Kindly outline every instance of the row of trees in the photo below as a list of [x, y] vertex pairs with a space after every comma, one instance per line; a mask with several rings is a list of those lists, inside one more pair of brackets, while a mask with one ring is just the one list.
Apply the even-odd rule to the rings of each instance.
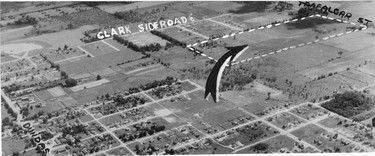
[[157, 36], [158, 36], [163, 39], [168, 41], [174, 45], [180, 46], [182, 47], [186, 47], [187, 44], [183, 42], [178, 41], [178, 40], [171, 37], [159, 31], [154, 31], [156, 30], [152, 31], [151, 32], [151, 33]]
[[124, 38], [117, 36], [119, 35], [115, 35], [114, 34], [113, 39], [122, 44], [133, 50], [138, 52], [142, 52], [151, 51], [151, 52], [158, 51], [161, 49], [162, 49], [162, 47], [159, 43], [151, 44], [143, 46], [139, 46], [130, 41], [124, 39]]

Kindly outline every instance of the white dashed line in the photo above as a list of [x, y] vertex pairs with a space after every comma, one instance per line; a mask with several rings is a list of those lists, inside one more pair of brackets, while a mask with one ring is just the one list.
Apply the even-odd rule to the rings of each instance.
[[354, 32], [360, 31], [359, 30], [359, 29], [355, 29]]
[[283, 23], [289, 23], [291, 21], [286, 21]]
[[247, 59], [247, 61], [249, 61], [253, 59], [254, 58], [251, 58]]
[[265, 28], [263, 26], [258, 28], [259, 30]]
[[278, 53], [282, 51], [283, 50], [277, 50], [276, 53]]
[[208, 42], [208, 40], [204, 40], [206, 41], [202, 41], [201, 44]]
[[332, 38], [336, 37], [336, 35], [332, 35], [332, 36], [329, 37]]
[[337, 20], [336, 21], [341, 22], [343, 21], [339, 19], [335, 19]]
[[343, 34], [344, 33], [341, 33], [337, 34], [337, 36], [342, 36]]
[[202, 54], [200, 55], [205, 56], [207, 55], [202, 53]]
[[321, 16], [322, 18], [327, 19], [329, 17], [325, 16]]
[[281, 50], [285, 51], [289, 49], [288, 46], [287, 48], [284, 48]]
[[234, 36], [236, 34], [234, 33], [229, 36]]
[[312, 42], [308, 42], [306, 43], [307, 45], [312, 44]]
[[219, 40], [219, 38], [215, 38], [215, 39], [212, 40], [214, 41]]
[[259, 56], [255, 57], [253, 58], [256, 59], [260, 58], [260, 56]]
[[245, 33], [242, 31], [237, 34], [240, 34]]
[[360, 30], [364, 30], [368, 28], [369, 27], [365, 27]]
[[272, 27], [272, 25], [268, 25], [265, 27], [270, 28]]
[[207, 57], [212, 60], [213, 60], [213, 58], [209, 56]]
[[330, 37], [324, 37], [323, 40], [326, 40]]
[[296, 46], [291, 46], [288, 48], [292, 49], [296, 48]]
[[352, 33], [352, 31], [347, 31], [346, 34]]
[[246, 60], [242, 60], [240, 61], [241, 63], [246, 62]]
[[226, 38], [230, 36], [228, 35], [226, 35], [221, 38]]
[[306, 44], [302, 43], [300, 44], [298, 44], [298, 46], [302, 46]]
[[194, 49], [190, 47], [189, 49], [193, 51], [194, 51]]
[[269, 55], [275, 54], [275, 52], [270, 52]]
[[356, 23], [352, 22], [349, 23], [352, 25], [356, 25]]
[[327, 17], [329, 18], [328, 19], [333, 20], [335, 19], [331, 17]]
[[191, 47], [191, 44], [190, 44], [185, 47]]
[[263, 54], [265, 55], [260, 55], [263, 57], [267, 56], [267, 54]]
[[302, 20], [307, 19], [304, 17], [299, 20]]
[[318, 39], [314, 41], [315, 43], [320, 41], [320, 39]]
[[199, 43], [195, 43], [191, 46], [195, 46]]
[[343, 21], [343, 23], [349, 23], [349, 21]]
[[251, 29], [247, 32], [251, 32], [255, 30], [256, 29]]
[[321, 15], [319, 14], [317, 14], [314, 16], [321, 17]]
[[277, 23], [277, 24], [274, 25], [277, 26], [281, 25], [281, 23]]

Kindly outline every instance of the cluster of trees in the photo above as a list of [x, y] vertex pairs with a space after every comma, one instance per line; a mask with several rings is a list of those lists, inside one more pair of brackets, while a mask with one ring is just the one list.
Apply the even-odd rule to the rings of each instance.
[[149, 51], [153, 52], [156, 51], [160, 51], [158, 50], [162, 49], [162, 47], [159, 43], [151, 44], [143, 46], [139, 46], [130, 41], [124, 39], [124, 38], [117, 36], [119, 35], [115, 35], [114, 34], [113, 39], [122, 44], [135, 51], [145, 53], [143, 52]]
[[137, 129], [136, 130], [137, 133], [130, 134], [130, 133], [123, 134], [119, 136], [119, 139], [123, 141], [124, 143], [130, 141], [134, 140], [138, 138], [142, 138], [148, 135], [150, 135], [150, 136], [154, 134], [165, 130], [166, 127], [163, 125], [157, 125], [156, 123], [152, 123], [152, 126], [148, 127], [149, 126], [142, 126], [143, 123], [138, 123], [140, 124], [136, 124], [132, 126]]
[[22, 18], [21, 18], [13, 23], [16, 25], [22, 25], [24, 24], [29, 25], [33, 25], [37, 24], [37, 21], [34, 17], [26, 16]]
[[145, 84], [146, 85], [140, 85], [139, 89], [140, 87], [143, 90], [147, 90], [153, 88], [160, 87], [158, 86], [170, 85], [175, 84], [173, 83], [177, 82], [177, 79], [173, 77], [169, 76], [167, 77], [165, 78], [167, 79], [161, 80], [155, 80], [154, 82]]
[[16, 111], [15, 113], [12, 108], [11, 109], [9, 105], [3, 98], [2, 96], [1, 99], [1, 100], [4, 105], [5, 109], [6, 109], [8, 114], [10, 114], [13, 118], [17, 118], [18, 113], [17, 115]]
[[78, 125], [68, 126], [64, 127], [61, 131], [62, 133], [62, 137], [65, 138], [67, 134], [74, 136], [80, 133], [84, 133], [88, 135], [88, 131], [85, 126], [86, 125], [80, 124], [76, 124]]
[[347, 117], [351, 117], [374, 108], [375, 104], [375, 102], [374, 98], [361, 92], [355, 91], [348, 91], [341, 94], [338, 94], [334, 95], [334, 99], [330, 101], [323, 104], [321, 105], [325, 108], [329, 110], [337, 113], [343, 116]]
[[67, 87], [71, 87], [76, 86], [78, 82], [74, 79], [72, 78], [68, 78], [66, 79], [65, 80], [65, 86]]
[[144, 98], [139, 96], [131, 96], [124, 98], [123, 96], [119, 95], [113, 99], [116, 104], [116, 107], [121, 107], [130, 108], [135, 107], [139, 104], [143, 104], [148, 101]]
[[178, 41], [178, 40], [171, 37], [159, 31], [154, 31], [156, 30], [150, 32], [155, 35], [160, 37], [161, 38], [170, 42], [171, 43], [173, 44], [171, 45], [178, 45], [176, 46], [186, 47], [187, 44], [183, 42]]
[[170, 94], [171, 95], [175, 95], [180, 93], [181, 92], [181, 88], [183, 87], [180, 86], [166, 86], [168, 87], [158, 88], [153, 89], [151, 93], [160, 99], [161, 99], [166, 95]]

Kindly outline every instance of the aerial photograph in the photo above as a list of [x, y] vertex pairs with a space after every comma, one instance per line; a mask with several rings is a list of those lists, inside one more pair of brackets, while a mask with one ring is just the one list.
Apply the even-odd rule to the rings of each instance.
[[145, 155], [179, 155], [292, 154], [296, 155], [329, 153], [372, 154], [375, 149], [375, 1], [353, 1], [4, 1], [0, 2], [1, 98], [1, 156], [122, 156]]

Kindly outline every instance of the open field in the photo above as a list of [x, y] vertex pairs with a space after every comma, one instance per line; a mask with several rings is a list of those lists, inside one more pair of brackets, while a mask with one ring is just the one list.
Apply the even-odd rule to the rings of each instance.
[[83, 46], [81, 46], [81, 47], [88, 52], [95, 56], [98, 56], [111, 53], [116, 52], [118, 51], [114, 49], [108, 45], [102, 42], [96, 42], [94, 43], [87, 44]]
[[78, 85], [70, 88], [73, 92], [81, 91], [81, 90], [94, 87], [102, 85], [102, 84], [110, 82], [110, 81], [106, 79], [102, 79], [100, 80], [94, 81]]
[[121, 12], [126, 11], [137, 9], [145, 8], [167, 3], [171, 3], [167, 1], [153, 1], [151, 2], [137, 2], [130, 4], [113, 3], [109, 4], [103, 4], [98, 6], [100, 9], [109, 13]]
[[188, 44], [192, 44], [197, 42], [200, 41], [204, 40], [204, 38], [200, 36], [196, 35], [185, 30], [181, 29], [177, 27], [168, 27], [170, 28], [163, 29], [162, 32], [173, 38], [174, 38], [180, 41]]
[[57, 97], [62, 96], [66, 94], [64, 90], [59, 86], [60, 87], [56, 87], [48, 89], [47, 90], [53, 97]]
[[164, 40], [161, 38], [150, 33], [150, 32], [146, 32], [144, 33], [140, 33], [133, 35], [131, 35], [124, 38], [128, 40], [139, 46], [143, 46], [152, 44], [156, 44], [157, 43], [161, 45], [161, 46], [165, 46], [168, 41]]

